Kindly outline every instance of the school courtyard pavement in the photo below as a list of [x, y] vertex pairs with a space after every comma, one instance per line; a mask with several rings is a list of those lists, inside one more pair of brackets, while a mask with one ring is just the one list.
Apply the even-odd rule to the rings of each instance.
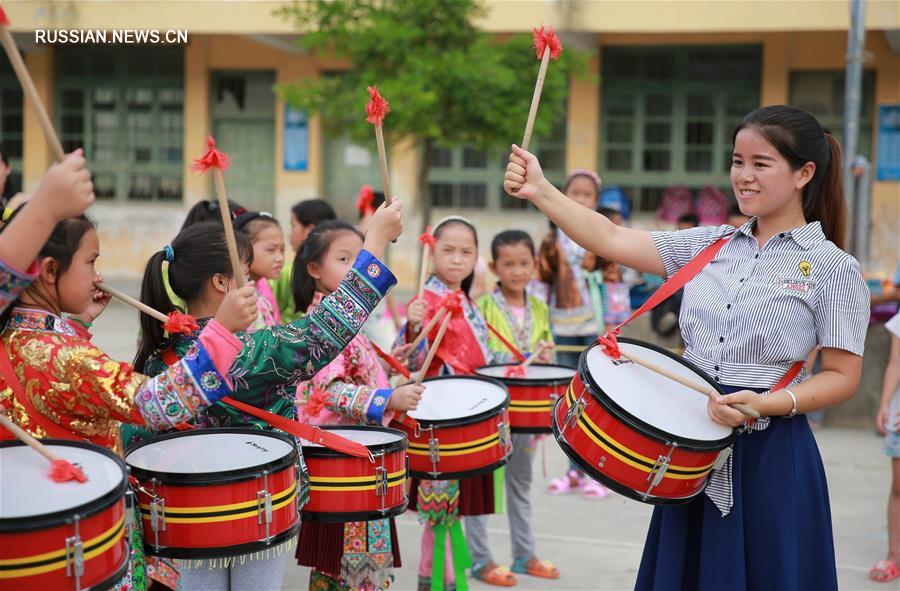
[[[551, 496], [546, 491], [549, 480], [563, 473], [567, 465], [565, 456], [549, 435], [538, 448], [534, 462], [533, 503], [535, 536], [540, 557], [554, 562], [562, 572], [560, 580], [548, 581], [520, 575], [518, 589], [533, 591], [576, 591], [629, 589], [633, 587], [651, 507], [614, 494], [602, 500], [586, 500], [576, 496]], [[848, 429], [827, 426], [816, 433], [826, 468], [830, 490], [840, 588], [845, 590], [900, 589], [897, 583], [879, 584], [868, 580], [867, 571], [886, 551], [886, 503], [890, 482], [890, 463], [881, 451], [881, 441], [872, 428]], [[138, 332], [137, 315], [124, 305], [114, 301], [94, 325], [95, 342], [116, 359], [129, 360], [133, 357]], [[397, 520], [403, 562], [391, 590], [415, 591], [421, 529], [414, 514], [407, 513]], [[489, 530], [495, 562], [510, 564], [509, 524], [505, 515], [491, 516]], [[300, 591], [308, 589], [308, 569], [298, 567], [292, 559], [281, 590]], [[473, 580], [469, 587], [476, 591], [497, 589]]]

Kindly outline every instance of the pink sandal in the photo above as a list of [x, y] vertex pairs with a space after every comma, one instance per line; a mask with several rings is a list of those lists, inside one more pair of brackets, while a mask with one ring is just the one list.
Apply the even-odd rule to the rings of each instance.
[[605, 487], [596, 481], [589, 479], [585, 479], [585, 481], [581, 487], [581, 493], [583, 498], [594, 500], [605, 498], [610, 495], [610, 491]]
[[581, 488], [583, 485], [583, 479], [575, 470], [570, 470], [563, 477], [552, 480], [548, 488], [549, 493], [553, 495], [558, 495], [567, 494]]
[[884, 559], [877, 562], [873, 568], [869, 572], [869, 576], [871, 580], [882, 583], [892, 581], [900, 576], [900, 568], [895, 560]]

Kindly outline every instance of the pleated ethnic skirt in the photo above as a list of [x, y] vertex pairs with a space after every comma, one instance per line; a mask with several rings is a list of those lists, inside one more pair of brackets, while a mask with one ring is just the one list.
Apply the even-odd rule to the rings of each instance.
[[[734, 506], [725, 518], [704, 493], [685, 505], [655, 507], [653, 513], [635, 586], [639, 590], [708, 590], [753, 591], [808, 590], [823, 591], [838, 589], [829, 498], [822, 459], [806, 417], [800, 414], [792, 419], [772, 418], [768, 429], [746, 433], [738, 437], [733, 449], [733, 490]], [[734, 392], [745, 388], [725, 386], [725, 391]]]

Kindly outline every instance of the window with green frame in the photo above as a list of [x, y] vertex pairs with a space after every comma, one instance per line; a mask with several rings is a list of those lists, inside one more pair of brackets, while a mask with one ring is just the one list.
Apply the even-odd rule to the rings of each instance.
[[10, 176], [14, 187], [20, 190], [23, 188], [22, 181], [23, 125], [23, 94], [19, 83], [5, 54], [0, 59], [0, 139], [6, 148], [11, 170]]
[[183, 134], [184, 82], [183, 49], [179, 47], [119, 47], [115, 48], [79, 46], [60, 48], [56, 55], [56, 118], [64, 149], [68, 151], [83, 146], [91, 169], [97, 197], [103, 199], [181, 202], [183, 193]]
[[[498, 210], [526, 210], [529, 206], [527, 201], [513, 198], [506, 194], [502, 187], [502, 181], [508, 160], [508, 150], [486, 150], [470, 145], [455, 148], [435, 147], [433, 154], [433, 162], [429, 177], [432, 206], [446, 208], [468, 208]], [[564, 179], [566, 154], [566, 117], [564, 113], [554, 126], [550, 133], [543, 137], [534, 139], [531, 148], [539, 157], [546, 177], [559, 186]]]
[[[830, 131], [839, 142], [843, 143], [845, 71], [794, 71], [790, 73], [789, 100], [791, 105], [804, 110], [816, 117], [822, 126]], [[859, 140], [858, 145], [859, 153], [870, 160], [872, 149], [873, 114], [875, 106], [875, 71], [863, 71], [859, 127]]]
[[761, 49], [757, 46], [668, 47], [607, 47], [603, 49], [603, 59], [599, 169], [605, 186], [618, 185], [632, 198], [634, 211], [651, 212], [656, 210], [667, 186], [683, 185], [695, 190], [705, 186], [728, 187], [731, 158], [731, 134], [742, 117], [759, 105], [761, 73]]

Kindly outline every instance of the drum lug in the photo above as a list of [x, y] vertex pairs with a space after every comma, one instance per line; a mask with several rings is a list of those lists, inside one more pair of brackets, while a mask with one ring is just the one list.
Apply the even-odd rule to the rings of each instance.
[[386, 468], [382, 467], [377, 467], [375, 470], [375, 492], [376, 496], [382, 497], [387, 495], [388, 483], [388, 473]]
[[436, 476], [438, 472], [437, 466], [440, 460], [439, 440], [435, 438], [433, 428], [429, 428], [429, 456], [433, 469], [432, 474]]
[[646, 480], [651, 481], [645, 493], [641, 495], [644, 501], [648, 499], [652, 490], [661, 483], [669, 467], [672, 453], [678, 444], [672, 442], [669, 447], [666, 455], [659, 455], [657, 461], [651, 469]]
[[586, 407], [586, 403], [584, 400], [584, 394], [582, 393], [581, 397], [577, 400], [575, 402], [570, 408], [566, 415], [563, 432], [564, 431], [573, 426], [579, 421]]
[[713, 465], [713, 470], [719, 470], [723, 468], [732, 452], [732, 447], [728, 447], [720, 451]]
[[549, 394], [549, 399], [555, 403], [561, 396], [561, 394], [557, 392], [554, 392]]
[[125, 515], [125, 526], [126, 530], [135, 525], [134, 513], [136, 501], [136, 494], [130, 485], [126, 490], [124, 495]]
[[510, 430], [509, 426], [505, 420], [501, 420], [498, 424], [499, 443], [503, 447], [507, 448], [511, 446]]
[[272, 496], [268, 489], [268, 472], [263, 472], [264, 488], [257, 493], [258, 513], [258, 525], [265, 525], [265, 542], [268, 544], [271, 540], [271, 534], [270, 532], [273, 515], [272, 500]]
[[74, 517], [74, 535], [65, 539], [65, 545], [66, 577], [75, 577], [75, 587], [76, 591], [81, 591], [80, 579], [84, 573], [84, 554], [83, 543], [80, 536], [79, 529], [80, 516], [76, 514]]
[[154, 546], [158, 549], [159, 545], [158, 534], [161, 531], [166, 531], [165, 506], [165, 499], [156, 497], [151, 499], [150, 506], [150, 510], [151, 528], [154, 533]]

